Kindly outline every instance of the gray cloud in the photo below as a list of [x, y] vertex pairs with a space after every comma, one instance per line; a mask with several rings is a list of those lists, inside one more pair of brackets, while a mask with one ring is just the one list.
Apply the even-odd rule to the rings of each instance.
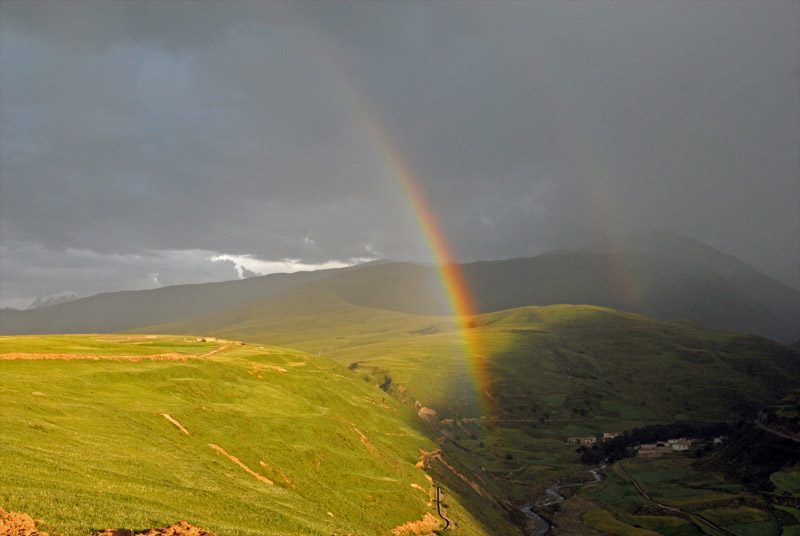
[[82, 296], [119, 290], [119, 281], [125, 281], [127, 290], [144, 290], [172, 284], [195, 283], [235, 279], [239, 276], [236, 263], [231, 260], [213, 260], [215, 253], [201, 250], [167, 250], [120, 254], [102, 254], [90, 249], [65, 248], [59, 251], [50, 250], [35, 244], [27, 243], [13, 243], [0, 246], [0, 253], [3, 259], [3, 289], [4, 305], [24, 309], [37, 296], [45, 296], [68, 290]]
[[[312, 264], [366, 257], [430, 260], [430, 253], [393, 169], [365, 123], [365, 113], [384, 126], [402, 157], [411, 165], [459, 260], [529, 255], [592, 238], [617, 239], [628, 231], [669, 226], [739, 257], [783, 281], [800, 287], [800, 104], [800, 6], [795, 2], [652, 2], [291, 3], [61, 2], [4, 2], [0, 14], [0, 232], [3, 303], [67, 289], [88, 293], [115, 288], [143, 288], [148, 270], [160, 274], [159, 284], [238, 276], [236, 268], [210, 270], [203, 255], [248, 255], [266, 262], [290, 258]], [[89, 273], [102, 265], [108, 282], [91, 289]], [[172, 254], [182, 262], [165, 270]]]

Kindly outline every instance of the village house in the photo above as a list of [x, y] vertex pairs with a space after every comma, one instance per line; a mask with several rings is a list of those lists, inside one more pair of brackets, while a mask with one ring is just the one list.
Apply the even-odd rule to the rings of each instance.
[[694, 444], [694, 439], [680, 438], [678, 439], [671, 439], [667, 441], [671, 446], [674, 451], [688, 451], [691, 446]]
[[644, 444], [635, 447], [637, 451], [637, 456], [644, 457], [660, 457], [673, 451], [673, 448], [668, 443], [662, 442], [656, 442], [658, 443]]
[[619, 433], [610, 433], [604, 432], [601, 437], [568, 437], [567, 442], [581, 445], [588, 446], [596, 444], [599, 440], [604, 442], [612, 439], [620, 435]]
[[595, 437], [570, 437], [566, 439], [570, 443], [577, 444], [585, 446], [589, 446], [593, 445], [597, 442]]

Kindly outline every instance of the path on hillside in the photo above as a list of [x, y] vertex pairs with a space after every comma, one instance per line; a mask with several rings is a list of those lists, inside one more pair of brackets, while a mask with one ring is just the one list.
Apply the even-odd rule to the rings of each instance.
[[712, 529], [717, 531], [726, 536], [736, 536], [736, 535], [720, 527], [709, 520], [702, 515], [684, 511], [676, 507], [665, 505], [654, 500], [645, 492], [637, 481], [630, 474], [620, 461], [617, 465], [638, 491], [646, 500], [660, 508], [691, 518], [695, 518]]
[[778, 431], [774, 429], [769, 427], [758, 421], [753, 421], [754, 424], [760, 428], [772, 434], [792, 441], [796, 443], [800, 443], [800, 439]]
[[0, 360], [126, 360], [134, 362], [144, 360], [156, 360], [177, 361], [198, 358], [204, 358], [230, 348], [230, 346], [221, 346], [204, 353], [185, 353], [173, 352], [157, 354], [139, 355], [114, 355], [92, 354], [68, 353], [52, 353], [20, 352], [0, 353]]

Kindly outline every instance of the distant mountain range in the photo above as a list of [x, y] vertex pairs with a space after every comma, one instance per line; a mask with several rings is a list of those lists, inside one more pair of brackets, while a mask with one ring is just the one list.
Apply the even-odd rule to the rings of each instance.
[[[773, 279], [740, 260], [693, 239], [666, 230], [630, 236], [626, 250], [611, 252], [596, 248], [556, 251], [534, 257], [469, 263], [461, 266], [479, 312], [489, 312], [530, 305], [589, 304], [637, 313], [663, 320], [690, 319], [712, 328], [762, 336], [790, 344], [800, 339], [800, 292]], [[11, 334], [112, 332], [181, 321], [181, 325], [192, 326], [191, 318], [202, 314], [206, 328], [234, 320], [264, 300], [286, 305], [286, 295], [329, 296], [349, 304], [420, 315], [450, 314], [436, 268], [403, 262], [376, 262], [350, 268], [288, 274], [275, 274], [228, 282], [173, 286], [153, 290], [107, 293], [29, 311], [2, 310], [0, 333]], [[217, 322], [212, 317], [221, 312]]]

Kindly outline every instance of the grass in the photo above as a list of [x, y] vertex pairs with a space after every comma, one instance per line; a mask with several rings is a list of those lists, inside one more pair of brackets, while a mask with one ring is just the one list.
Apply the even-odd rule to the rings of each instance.
[[[17, 479], [0, 468], [0, 501], [28, 506], [44, 503], [55, 520], [68, 518], [77, 505], [103, 520], [121, 509], [139, 526], [151, 526], [153, 516], [173, 522], [177, 510], [226, 534], [253, 534], [267, 526], [288, 534], [379, 534], [431, 511], [412, 482], [427, 490], [430, 484], [416, 466], [421, 452], [441, 448], [449, 466], [435, 460], [428, 472], [445, 485], [451, 513], [460, 520], [455, 534], [514, 533], [502, 512], [507, 497], [526, 497], [555, 478], [568, 477], [583, 467], [568, 437], [621, 431], [689, 416], [696, 420], [737, 420], [800, 383], [800, 372], [772, 356], [775, 346], [767, 340], [703, 329], [695, 324], [662, 322], [598, 307], [562, 305], [522, 308], [476, 316], [470, 332], [482, 347], [482, 363], [475, 362], [456, 323], [449, 317], [414, 315], [355, 305], [332, 293], [288, 292], [268, 300], [252, 302], [228, 311], [147, 328], [142, 331], [192, 333], [193, 337], [126, 338], [121, 336], [2, 338], [3, 351], [140, 355], [174, 352], [198, 354], [217, 345], [192, 342], [195, 336], [211, 335], [250, 343], [209, 357], [178, 362], [0, 362], [0, 394], [11, 408], [0, 425], [28, 427], [7, 453], [0, 453], [3, 467], [26, 467], [27, 476]], [[699, 509], [741, 495], [735, 486], [682, 465], [640, 465], [632, 460], [632, 470], [658, 501]], [[693, 534], [693, 527], [633, 511], [645, 502], [625, 479], [613, 477], [601, 485], [585, 487], [600, 498], [617, 523], [669, 534]], [[265, 491], [263, 484], [207, 444], [216, 444], [276, 484]], [[67, 498], [31, 499], [56, 485], [54, 474], [66, 475]], [[440, 422], [434, 431], [413, 415], [421, 405], [434, 410]], [[159, 414], [166, 412], [194, 433], [188, 438]], [[223, 513], [208, 519], [211, 504], [220, 504]], [[477, 487], [498, 501], [488, 505]], [[102, 452], [97, 466], [87, 452]], [[142, 471], [133, 471], [124, 461], [142, 465]], [[153, 462], [166, 450], [163, 465]], [[277, 349], [268, 345], [292, 346], [295, 350]]]
[[[672, 456], [658, 459], [642, 458], [627, 459], [623, 462], [629, 473], [655, 502], [679, 507], [683, 512], [700, 515], [721, 527], [739, 536], [762, 535], [781, 535], [781, 527], [792, 526], [795, 522], [792, 509], [782, 508], [777, 518], [771, 513], [771, 508], [760, 496], [743, 493], [732, 494], [718, 491], [727, 485], [722, 476], [716, 473], [698, 471], [691, 466], [691, 458], [684, 456]], [[606, 471], [607, 480], [581, 489], [580, 496], [601, 505], [607, 514], [596, 512], [586, 522], [596, 528], [615, 534], [622, 534], [631, 527], [635, 529], [639, 528], [668, 536], [686, 536], [717, 533], [696, 519], [660, 509], [643, 498], [616, 464]], [[622, 527], [610, 522], [611, 518], [626, 527]]]
[[759, 509], [748, 507], [723, 507], [700, 511], [699, 513], [716, 524], [740, 536], [780, 536], [780, 524], [768, 513]]
[[193, 338], [184, 337], [97, 335], [93, 336], [79, 335], [43, 335], [34, 337], [28, 336], [4, 336], [0, 337], [1, 348], [3, 353], [19, 352], [24, 353], [55, 353], [101, 355], [149, 355], [172, 352], [186, 354], [203, 353], [221, 346], [212, 342], [198, 342]]
[[783, 472], [776, 472], [770, 475], [770, 480], [776, 487], [775, 493], [783, 495], [788, 495], [796, 498], [800, 498], [800, 472], [796, 471], [787, 471]]
[[641, 528], [637, 528], [622, 522], [615, 518], [608, 510], [599, 509], [588, 510], [583, 516], [582, 519], [585, 524], [589, 526], [610, 534], [622, 536], [658, 536], [659, 533]]
[[[523, 497], [520, 486], [532, 493], [554, 479], [568, 476], [581, 468], [574, 446], [565, 442], [568, 436], [588, 436], [681, 419], [708, 420], [735, 420], [749, 417], [754, 409], [771, 402], [800, 383], [800, 373], [782, 361], [764, 358], [774, 350], [767, 341], [706, 329], [694, 323], [660, 322], [637, 315], [597, 307], [565, 305], [520, 308], [475, 316], [472, 320], [471, 338], [479, 340], [487, 360], [480, 368], [472, 360], [456, 324], [446, 317], [413, 315], [354, 305], [334, 295], [287, 294], [275, 300], [257, 303], [228, 312], [155, 328], [287, 345], [332, 358], [411, 408], [423, 406], [436, 410], [436, 419], [451, 419], [454, 424], [438, 428], [452, 455], [465, 456], [495, 479], [505, 497]], [[687, 487], [686, 481], [700, 481], [702, 474], [683, 468], [690, 475], [672, 474], [653, 475], [652, 492], [665, 503], [692, 507], [737, 496], [739, 489], [722, 480]], [[635, 490], [619, 499], [612, 483], [607, 500], [629, 505], [638, 500]], [[697, 533], [690, 524], [669, 528], [675, 534]], [[474, 418], [479, 424], [465, 428], [458, 422]]]
[[665, 504], [682, 508], [705, 504], [717, 501], [726, 501], [735, 499], [741, 495], [721, 491], [727, 482], [719, 475], [700, 471], [692, 467], [692, 459], [684, 456], [655, 459], [634, 458], [623, 462], [631, 475], [654, 500]]
[[[6, 510], [27, 512], [44, 522], [43, 530], [77, 536], [110, 527], [144, 528], [171, 524], [180, 519], [227, 536], [263, 534], [388, 534], [391, 528], [436, 512], [428, 503], [431, 484], [423, 470], [415, 466], [421, 451], [435, 449], [419, 420], [403, 406], [390, 399], [382, 401], [383, 392], [332, 361], [278, 348], [245, 346], [232, 348], [207, 358], [183, 361], [47, 360], [0, 361], [0, 444], [0, 503]], [[17, 351], [23, 348], [56, 352], [90, 348], [92, 353], [128, 355], [141, 349], [136, 341], [111, 342], [100, 337], [71, 337], [63, 338], [3, 338], [0, 352]], [[451, 517], [460, 520], [458, 534], [487, 534], [486, 521], [476, 518], [450, 493]], [[147, 348], [170, 351], [183, 349], [182, 338], [150, 339]], [[208, 445], [216, 445], [239, 460], [249, 471]], [[167, 414], [192, 434], [187, 435], [161, 414]], [[268, 485], [255, 474], [274, 482]]]
[[[784, 360], [764, 357], [779, 354], [769, 341], [706, 329], [689, 322], [660, 322], [637, 315], [591, 306], [559, 305], [544, 307], [526, 307], [474, 316], [471, 332], [483, 348], [487, 361], [477, 370], [456, 323], [450, 317], [415, 315], [357, 305], [332, 292], [298, 290], [214, 314], [141, 329], [154, 331], [204, 334], [291, 347], [331, 358], [345, 365], [413, 407], [417, 402], [436, 411], [439, 418], [497, 418], [502, 427], [525, 428], [530, 437], [568, 437], [570, 425], [587, 435], [607, 431], [619, 431], [642, 425], [691, 418], [695, 420], [733, 420], [750, 417], [752, 411], [795, 387], [800, 380], [800, 373]], [[663, 377], [672, 378], [665, 391]], [[495, 398], [485, 397], [490, 388]]]
[[785, 506], [776, 505], [775, 507], [776, 513], [781, 519], [782, 522], [785, 526], [800, 525], [800, 510], [796, 508]]

